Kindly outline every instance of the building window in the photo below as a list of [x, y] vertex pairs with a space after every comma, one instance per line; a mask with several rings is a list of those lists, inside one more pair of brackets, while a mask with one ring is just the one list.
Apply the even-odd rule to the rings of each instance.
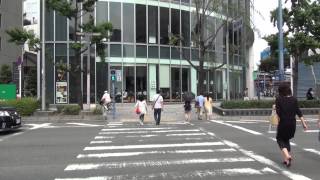
[[169, 42], [169, 26], [170, 28], [169, 21], [169, 9], [167, 8], [160, 7], [160, 44], [162, 44], [167, 45]]
[[133, 43], [134, 41], [134, 6], [133, 4], [125, 3], [123, 5], [123, 41], [125, 42], [129, 42]]
[[190, 13], [186, 11], [181, 11], [181, 18], [182, 34], [182, 39], [183, 37], [182, 45], [186, 47], [189, 47], [190, 45]]
[[136, 42], [139, 43], [146, 43], [146, 7], [147, 6], [143, 5], [136, 4]]
[[111, 40], [113, 42], [121, 42], [121, 3], [115, 2], [110, 2], [110, 22], [112, 23], [113, 29]]
[[158, 7], [153, 6], [149, 6], [148, 13], [148, 43], [151, 44], [157, 44], [158, 42]]
[[[2, 14], [0, 14], [0, 29], [2, 26]], [[0, 3], [1, 5], [1, 1]]]
[[171, 9], [171, 32], [174, 36], [175, 35], [179, 36], [180, 34], [180, 11], [176, 9]]

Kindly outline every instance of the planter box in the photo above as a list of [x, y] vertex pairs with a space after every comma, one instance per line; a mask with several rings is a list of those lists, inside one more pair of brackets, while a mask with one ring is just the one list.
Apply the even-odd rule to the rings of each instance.
[[[222, 116], [267, 116], [271, 115], [271, 108], [267, 108], [251, 109], [225, 109], [218, 107], [214, 106], [216, 107], [213, 107], [213, 112], [214, 112]], [[300, 108], [300, 111], [301, 109], [303, 115], [315, 115], [319, 113], [320, 112], [320, 108]]]

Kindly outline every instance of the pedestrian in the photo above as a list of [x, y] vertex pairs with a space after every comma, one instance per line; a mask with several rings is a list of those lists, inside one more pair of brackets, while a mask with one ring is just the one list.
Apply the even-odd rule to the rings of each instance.
[[209, 119], [213, 116], [212, 115], [213, 101], [209, 94], [206, 94], [206, 95], [204, 99], [204, 107], [206, 118], [206, 120], [211, 120]]
[[202, 120], [203, 108], [204, 102], [204, 98], [201, 92], [200, 92], [198, 96], [196, 98], [196, 103], [195, 107], [197, 108], [197, 112], [198, 120]]
[[298, 102], [296, 98], [292, 96], [291, 90], [289, 86], [286, 84], [281, 84], [278, 89], [279, 95], [276, 99], [276, 111], [279, 118], [279, 123], [277, 129], [277, 134], [276, 136], [277, 142], [281, 150], [283, 158], [283, 163], [288, 167], [290, 167], [292, 158], [291, 152], [290, 141], [294, 136], [296, 128], [296, 115], [298, 115], [304, 129], [305, 130], [309, 129], [308, 128], [303, 116], [298, 106]]
[[191, 102], [188, 100], [186, 100], [184, 105], [185, 117], [185, 122], [188, 124], [190, 124], [191, 118]]
[[245, 88], [244, 92], [243, 90], [243, 97], [245, 101], [248, 100], [249, 100], [248, 92], [248, 88]]
[[309, 88], [306, 94], [307, 101], [308, 100], [313, 100], [314, 99], [313, 94], [313, 89], [311, 88]]
[[152, 99], [153, 103], [152, 108], [154, 111], [154, 117], [156, 124], [156, 125], [160, 125], [161, 116], [161, 112], [163, 109], [163, 98], [160, 93], [160, 90], [157, 90], [157, 92], [153, 97]]
[[135, 106], [136, 110], [136, 112], [139, 116], [139, 121], [141, 125], [144, 125], [144, 118], [147, 113], [147, 105], [146, 100], [145, 100], [143, 95], [140, 95], [138, 98], [137, 102]]

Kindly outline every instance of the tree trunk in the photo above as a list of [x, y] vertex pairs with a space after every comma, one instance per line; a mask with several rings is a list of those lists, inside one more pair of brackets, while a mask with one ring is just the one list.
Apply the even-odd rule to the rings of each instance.
[[294, 56], [293, 61], [292, 75], [293, 79], [293, 86], [292, 93], [293, 91], [293, 96], [297, 97], [297, 93], [298, 77], [298, 72], [299, 58], [301, 57], [297, 56]]
[[[80, 70], [79, 72], [76, 68], [75, 71], [77, 71], [73, 73], [75, 73], [75, 76], [77, 76], [77, 72], [81, 73], [79, 74], [80, 78], [79, 77], [80, 81], [79, 83], [78, 78], [75, 79], [77, 79], [77, 83], [80, 87], [75, 89], [77, 89], [77, 100], [78, 104], [81, 108], [83, 111], [83, 94], [81, 84], [81, 80], [82, 70], [80, 65]], [[79, 42], [79, 38], [76, 34], [78, 30], [78, 18], [77, 13], [74, 18], [74, 32], [73, 36], [74, 36], [75, 43], [77, 43]], [[81, 61], [81, 54], [80, 56], [81, 49], [75, 51], [75, 61]], [[78, 12], [79, 7], [77, 1], [76, 4], [76, 9]], [[80, 42], [81, 44], [81, 39]], [[75, 64], [77, 64], [76, 62]]]

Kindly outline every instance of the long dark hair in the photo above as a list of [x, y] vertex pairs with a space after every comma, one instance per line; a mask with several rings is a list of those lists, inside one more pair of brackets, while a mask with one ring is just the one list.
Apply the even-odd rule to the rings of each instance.
[[282, 96], [288, 96], [292, 95], [292, 93], [291, 89], [288, 84], [281, 84], [278, 89], [279, 95]]

